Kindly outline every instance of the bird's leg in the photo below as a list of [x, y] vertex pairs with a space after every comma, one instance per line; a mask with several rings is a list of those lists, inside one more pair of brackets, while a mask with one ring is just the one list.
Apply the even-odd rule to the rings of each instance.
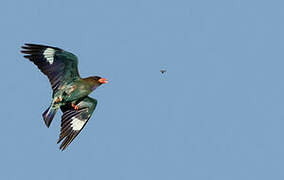
[[58, 98], [54, 101], [57, 103], [59, 103], [62, 99], [60, 97], [56, 97]]
[[71, 105], [77, 112], [79, 108], [79, 107], [73, 103], [71, 103]]

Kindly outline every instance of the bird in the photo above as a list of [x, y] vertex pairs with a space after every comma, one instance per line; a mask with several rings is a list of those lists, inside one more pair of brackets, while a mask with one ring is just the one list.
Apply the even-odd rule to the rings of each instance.
[[49, 128], [52, 121], [59, 108], [62, 111], [60, 136], [56, 144], [58, 144], [62, 141], [60, 145], [60, 150], [65, 150], [74, 139], [82, 130], [92, 115], [97, 105], [97, 100], [88, 96], [90, 93], [103, 84], [108, 83], [108, 80], [99, 76], [92, 76], [85, 78], [80, 77], [78, 69], [78, 60], [77, 56], [69, 52], [59, 48], [45, 45], [25, 43], [21, 51], [24, 54], [24, 58], [27, 58], [37, 66], [41, 72], [47, 76], [51, 85], [53, 93], [52, 94], [52, 100], [49, 107], [42, 114], [46, 126]]

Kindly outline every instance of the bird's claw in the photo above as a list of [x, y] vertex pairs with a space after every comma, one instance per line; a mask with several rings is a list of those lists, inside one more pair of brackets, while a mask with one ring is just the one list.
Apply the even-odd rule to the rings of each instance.
[[78, 111], [79, 107], [73, 103], [71, 104], [73, 108], [77, 111]]
[[56, 97], [58, 98], [54, 101], [57, 103], [58, 103], [62, 100], [61, 99], [60, 97]]

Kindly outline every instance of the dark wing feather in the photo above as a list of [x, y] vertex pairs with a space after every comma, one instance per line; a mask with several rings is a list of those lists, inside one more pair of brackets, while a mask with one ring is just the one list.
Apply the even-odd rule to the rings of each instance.
[[22, 53], [26, 54], [24, 57], [28, 59], [34, 63], [48, 78], [51, 84], [52, 88], [54, 92], [61, 86], [66, 83], [72, 82], [80, 77], [78, 71], [78, 62], [77, 57], [73, 54], [56, 47], [47, 46], [43, 45], [31, 44], [25, 44], [25, 46], [22, 46]]
[[60, 136], [57, 143], [59, 143], [63, 140], [62, 145], [61, 143], [60, 148], [61, 150], [65, 150], [67, 147], [80, 132], [84, 127], [88, 121], [96, 107], [98, 101], [94, 99], [89, 97], [85, 97], [76, 104], [79, 108], [77, 112], [71, 105], [66, 105], [61, 107], [61, 109], [63, 113], [61, 123], [61, 131]]

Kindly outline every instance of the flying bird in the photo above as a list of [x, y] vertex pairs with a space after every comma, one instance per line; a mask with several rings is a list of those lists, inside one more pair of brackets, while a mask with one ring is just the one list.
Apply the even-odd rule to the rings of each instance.
[[56, 113], [60, 108], [63, 113], [61, 120], [61, 129], [59, 138], [57, 143], [59, 143], [63, 140], [60, 146], [60, 150], [65, 150], [67, 147], [81, 131], [89, 120], [97, 105], [97, 100], [89, 97], [89, 94], [101, 85], [107, 83], [107, 79], [97, 76], [93, 76], [85, 78], [81, 78], [78, 71], [78, 58], [73, 54], [56, 47], [34, 44], [25, 44], [20, 51], [26, 55], [23, 56], [31, 61], [39, 68], [41, 72], [47, 76], [51, 84], [53, 92], [50, 106], [43, 114], [44, 121], [47, 127], [49, 127]]

